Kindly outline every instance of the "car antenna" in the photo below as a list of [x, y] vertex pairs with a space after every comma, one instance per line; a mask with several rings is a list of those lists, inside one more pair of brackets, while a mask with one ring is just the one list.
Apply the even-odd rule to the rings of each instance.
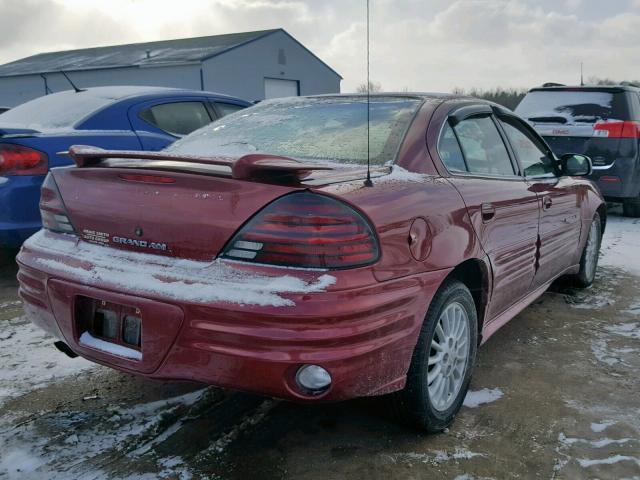
[[63, 75], [73, 88], [77, 94], [78, 93], [86, 90], [82, 89], [81, 89], [76, 86], [69, 77], [64, 71], [60, 70], [59, 72]]
[[369, 33], [370, 15], [369, 0], [366, 0], [366, 60], [367, 68], [366, 83], [367, 105], [366, 103], [367, 111], [367, 125], [366, 129], [367, 135], [367, 176], [364, 182], [364, 187], [372, 187], [373, 185], [370, 172], [370, 89], [371, 85], [370, 80], [370, 55], [369, 50], [370, 38]]
[[49, 88], [48, 84], [48, 80], [47, 77], [43, 74], [41, 72], [40, 77], [43, 79], [45, 88], [45, 95], [47, 95], [54, 92]]
[[580, 86], [584, 86], [585, 84], [584, 85], [583, 68], [583, 62], [581, 62], [580, 65]]

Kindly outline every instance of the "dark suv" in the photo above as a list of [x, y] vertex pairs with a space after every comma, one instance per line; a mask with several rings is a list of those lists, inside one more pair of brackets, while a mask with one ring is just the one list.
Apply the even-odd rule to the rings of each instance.
[[567, 153], [582, 153], [592, 158], [593, 172], [590, 178], [596, 182], [602, 193], [608, 201], [622, 202], [625, 216], [640, 217], [640, 88], [629, 85], [586, 87], [548, 86], [531, 89], [515, 110], [518, 115], [527, 119], [544, 138], [557, 156]]

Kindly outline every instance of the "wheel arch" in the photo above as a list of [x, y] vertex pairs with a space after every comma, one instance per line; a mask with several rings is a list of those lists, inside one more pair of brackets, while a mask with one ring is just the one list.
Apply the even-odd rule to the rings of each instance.
[[477, 312], [478, 330], [478, 343], [480, 344], [482, 340], [482, 332], [485, 321], [486, 309], [488, 302], [491, 282], [490, 267], [484, 260], [473, 258], [464, 261], [456, 266], [449, 274], [445, 280], [454, 279], [459, 281], [465, 285], [469, 290], [474, 300]]
[[601, 235], [603, 235], [605, 231], [607, 220], [607, 208], [606, 203], [602, 202], [596, 210], [596, 213], [598, 213], [600, 217], [601, 227]]

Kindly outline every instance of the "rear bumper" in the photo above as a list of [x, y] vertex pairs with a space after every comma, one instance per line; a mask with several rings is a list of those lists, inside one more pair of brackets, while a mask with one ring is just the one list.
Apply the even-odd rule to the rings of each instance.
[[[75, 271], [73, 258], [47, 248], [45, 234], [39, 234], [26, 243], [18, 257], [20, 290], [27, 314], [33, 322], [62, 339], [78, 354], [103, 365], [152, 378], [194, 381], [288, 399], [307, 401], [331, 401], [386, 393], [402, 388], [421, 324], [432, 297], [449, 270], [442, 270], [380, 283], [373, 281], [367, 285], [349, 286], [348, 271], [336, 272], [336, 284], [314, 291], [312, 287], [306, 291], [279, 291], [278, 295], [284, 302], [233, 303], [223, 300], [189, 301], [150, 291], [145, 293], [112, 285], [104, 273], [86, 265], [87, 271], [97, 274], [95, 281]], [[74, 304], [79, 295], [139, 308], [142, 313], [142, 360], [138, 361], [116, 356], [81, 344]], [[308, 396], [297, 387], [294, 379], [297, 369], [304, 364], [317, 364], [330, 371], [333, 385], [320, 396]], [[280, 269], [274, 283], [284, 282], [282, 274], [308, 282], [316, 273]], [[142, 268], [155, 268], [155, 274], [171, 278], [171, 269], [151, 265], [147, 262]], [[128, 253], [118, 263], [117, 270], [132, 259]], [[115, 254], [108, 247], [96, 247]], [[229, 285], [219, 284], [212, 287], [225, 288]]]
[[589, 178], [597, 184], [603, 196], [610, 200], [621, 200], [629, 198], [637, 198], [640, 194], [640, 161], [635, 158], [620, 158], [615, 160], [612, 164], [606, 167], [601, 167], [595, 168]]
[[41, 222], [39, 208], [40, 188], [45, 176], [11, 176], [9, 177], [0, 177], [0, 248], [13, 248], [18, 247], [30, 236], [41, 228]]

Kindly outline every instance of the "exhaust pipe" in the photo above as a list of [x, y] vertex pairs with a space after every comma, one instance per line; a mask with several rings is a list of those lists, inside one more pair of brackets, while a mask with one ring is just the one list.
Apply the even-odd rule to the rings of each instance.
[[61, 352], [65, 354], [70, 358], [74, 358], [78, 357], [78, 354], [77, 354], [65, 343], [61, 341], [56, 341], [55, 343], [54, 341], [54, 346]]

